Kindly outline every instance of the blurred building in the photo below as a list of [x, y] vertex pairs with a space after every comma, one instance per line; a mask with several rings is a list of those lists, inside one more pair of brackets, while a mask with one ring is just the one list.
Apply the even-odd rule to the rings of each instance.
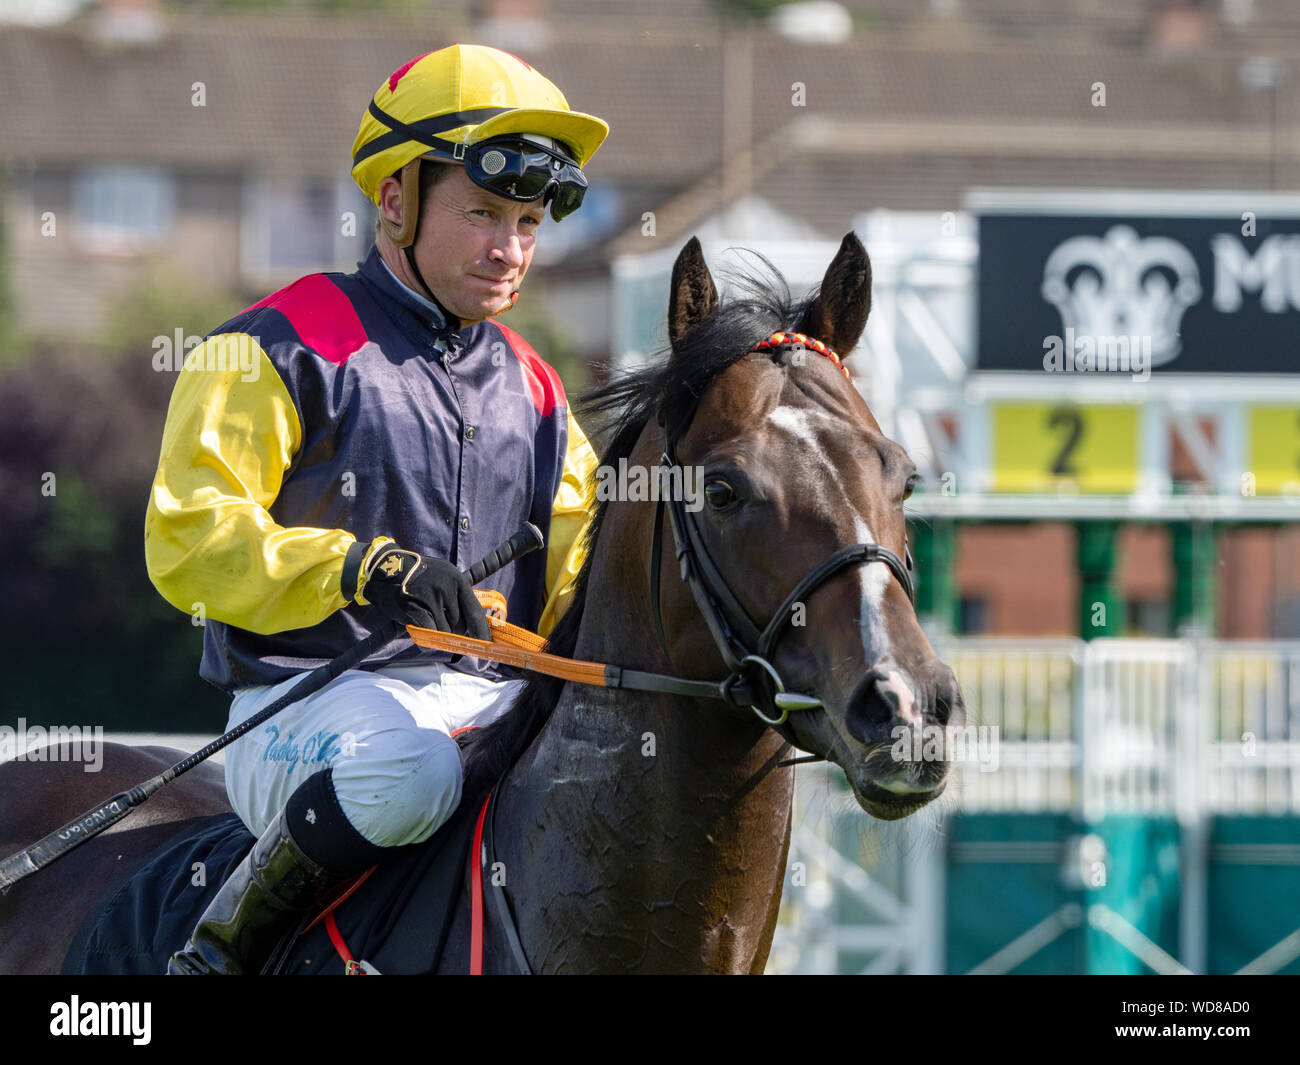
[[[381, 77], [419, 52], [462, 39], [513, 49], [559, 82], [573, 107], [607, 117], [613, 133], [589, 169], [593, 186], [583, 210], [561, 225], [546, 221], [532, 286], [587, 360], [619, 359], [663, 342], [653, 331], [629, 342], [627, 323], [639, 314], [663, 317], [667, 265], [691, 233], [707, 234], [711, 245], [834, 242], [873, 211], [926, 212], [936, 223], [959, 215], [971, 187], [1284, 190], [1300, 187], [1300, 8], [1287, 0], [1106, 4], [1088, 0], [851, 0], [843, 5], [736, 2], [673, 0], [646, 12], [637, 3], [554, 0], [368, 5], [364, 11], [323, 16], [294, 3], [236, 15], [216, 4], [115, 0], [0, 6], [0, 139], [7, 301], [21, 329], [51, 338], [94, 339], [109, 313], [144, 278], [165, 276], [249, 302], [313, 269], [352, 269], [373, 239], [373, 211], [349, 179], [349, 149], [362, 109]], [[1076, 635], [1075, 544], [1068, 524], [964, 526], [955, 553], [959, 632]], [[1295, 529], [1242, 527], [1221, 534], [1217, 632], [1228, 637], [1300, 633], [1300, 586]], [[1159, 527], [1129, 526], [1119, 536], [1125, 632], [1172, 633], [1170, 547]], [[642, 260], [638, 310], [620, 312], [635, 261]], [[1022, 574], [1051, 573], [1051, 581], [1008, 578], [1009, 556]]]

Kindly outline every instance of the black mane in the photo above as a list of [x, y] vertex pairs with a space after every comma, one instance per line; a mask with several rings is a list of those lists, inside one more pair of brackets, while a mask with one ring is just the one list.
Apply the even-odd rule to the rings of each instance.
[[[815, 293], [795, 302], [785, 281], [766, 258], [751, 252], [765, 267], [763, 273], [743, 271], [728, 276], [738, 293], [691, 328], [669, 358], [666, 349], [649, 365], [584, 393], [574, 408], [578, 413], [597, 416], [609, 444], [599, 453], [601, 466], [611, 466], [631, 454], [647, 422], [661, 414], [674, 439], [686, 428], [701, 397], [718, 375], [776, 330], [801, 330]], [[466, 734], [463, 744], [465, 771], [462, 802], [483, 796], [531, 745], [556, 705], [564, 680], [531, 673], [524, 688], [508, 712], [487, 726]], [[584, 538], [587, 557], [575, 581], [571, 603], [549, 636], [550, 652], [572, 657], [583, 615], [592, 560], [607, 511], [607, 501], [598, 501]]]

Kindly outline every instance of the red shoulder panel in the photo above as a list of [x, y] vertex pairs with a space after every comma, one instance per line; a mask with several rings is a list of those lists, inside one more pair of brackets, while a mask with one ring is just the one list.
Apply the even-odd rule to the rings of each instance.
[[368, 336], [350, 300], [326, 274], [311, 274], [274, 293], [246, 310], [271, 307], [284, 315], [303, 343], [332, 363], [342, 364], [368, 341]]
[[530, 345], [519, 334], [495, 321], [519, 360], [536, 408], [542, 416], [549, 416], [556, 406], [566, 406], [567, 402], [562, 382], [554, 369], [540, 357]]

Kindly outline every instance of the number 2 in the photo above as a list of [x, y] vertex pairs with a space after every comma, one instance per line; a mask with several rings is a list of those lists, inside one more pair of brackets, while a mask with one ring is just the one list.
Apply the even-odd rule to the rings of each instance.
[[1073, 453], [1080, 441], [1083, 431], [1083, 418], [1077, 409], [1070, 407], [1057, 407], [1049, 413], [1048, 424], [1050, 428], [1055, 429], [1061, 426], [1067, 427], [1068, 435], [1052, 463], [1050, 468], [1053, 475], [1076, 477], [1080, 472], [1070, 462]]

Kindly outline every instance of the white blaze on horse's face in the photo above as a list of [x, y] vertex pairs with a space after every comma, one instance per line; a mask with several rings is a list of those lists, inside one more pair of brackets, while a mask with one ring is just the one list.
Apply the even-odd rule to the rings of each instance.
[[838, 470], [817, 444], [817, 434], [813, 423], [815, 418], [824, 423], [832, 433], [840, 428], [840, 422], [827, 411], [818, 409], [797, 409], [788, 405], [777, 405], [769, 412], [767, 420], [776, 427], [794, 436], [801, 446], [823, 458], [822, 464], [840, 487]]
[[[859, 623], [865, 667], [879, 669], [886, 674], [882, 686], [893, 692], [899, 703], [898, 715], [906, 721], [919, 725], [922, 721], [908, 676], [898, 666], [891, 663], [891, 645], [887, 628], [883, 618], [883, 605], [886, 594], [894, 576], [887, 568], [879, 565], [866, 565], [858, 568], [858, 579], [862, 590]], [[854, 514], [855, 535], [859, 543], [877, 542], [861, 516]]]
[[831, 476], [838, 497], [845, 498], [844, 486], [837, 467], [818, 444], [813, 424], [814, 416], [829, 423], [833, 432], [837, 426], [837, 422], [828, 412], [817, 410], [800, 410], [787, 406], [777, 406], [770, 411], [767, 419], [769, 423], [793, 436], [803, 450], [820, 459], [819, 465]]
[[[869, 669], [878, 660], [887, 660], [892, 652], [887, 628], [884, 623], [883, 610], [884, 599], [893, 576], [886, 567], [875, 565], [858, 566], [858, 578], [861, 589], [861, 607], [859, 617], [859, 629], [861, 636], [865, 664]], [[866, 524], [859, 515], [854, 514], [854, 522], [856, 543], [872, 543], [877, 542]]]
[[[894, 577], [887, 567], [880, 565], [865, 565], [858, 568], [857, 578], [861, 589], [859, 627], [865, 668], [879, 668], [886, 675], [882, 685], [898, 697], [899, 716], [910, 723], [919, 724], [921, 720], [910, 679], [892, 660], [892, 646], [883, 613], [885, 597]], [[819, 468], [827, 472], [834, 484], [836, 495], [851, 505], [837, 466], [819, 445], [814, 421], [828, 421], [833, 432], [839, 424], [832, 414], [819, 410], [804, 410], [778, 405], [769, 412], [767, 420], [773, 426], [793, 436], [806, 451], [819, 461]], [[860, 513], [854, 510], [854, 543], [879, 543]]]

